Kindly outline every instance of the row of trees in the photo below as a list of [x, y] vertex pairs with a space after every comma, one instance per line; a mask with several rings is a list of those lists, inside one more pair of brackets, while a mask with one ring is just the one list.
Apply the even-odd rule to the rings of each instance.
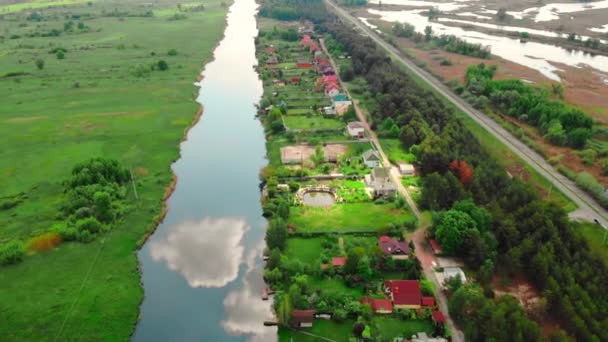
[[322, 0], [265, 0], [261, 5], [259, 12], [260, 16], [284, 20], [291, 20], [308, 19], [314, 22], [321, 22], [327, 18], [327, 11]]
[[441, 48], [449, 52], [486, 59], [491, 57], [491, 51], [489, 46], [483, 46], [480, 44], [471, 43], [464, 40], [453, 35], [434, 35], [431, 26], [427, 26], [424, 34], [416, 32], [415, 28], [412, 24], [396, 22], [392, 28], [393, 34], [400, 37], [410, 38], [416, 42], [429, 41]]
[[[608, 293], [604, 290], [608, 280], [608, 268], [589, 248], [582, 236], [574, 230], [564, 211], [553, 204], [542, 201], [530, 187], [519, 180], [510, 178], [502, 167], [485, 152], [478, 142], [436, 95], [422, 88], [381, 52], [371, 40], [338, 23], [332, 23], [325, 26], [352, 56], [353, 71], [367, 80], [371, 94], [368, 102], [376, 102], [371, 113], [374, 122], [382, 122], [390, 116], [401, 129], [400, 140], [407, 144], [419, 144], [418, 159], [423, 185], [420, 204], [428, 209], [447, 212], [437, 219], [437, 232], [444, 242], [455, 236], [454, 253], [461, 253], [473, 268], [479, 268], [485, 279], [490, 278], [494, 267], [511, 276], [524, 273], [542, 293], [547, 302], [547, 308], [577, 340], [593, 341], [608, 340], [608, 331], [602, 327], [608, 326]], [[509, 325], [510, 336], [535, 337], [535, 329], [523, 314], [517, 314], [517, 322]], [[563, 123], [572, 130], [589, 128], [589, 121], [583, 116], [564, 113]], [[494, 330], [481, 334], [474, 334], [474, 329], [468, 329], [468, 341], [484, 341], [489, 335], [499, 340], [514, 340]], [[480, 332], [486, 321], [476, 318], [472, 311], [462, 310], [462, 322], [467, 319]], [[469, 181], [463, 181], [462, 161], [466, 162]], [[526, 98], [541, 105], [546, 103], [531, 95]], [[484, 68], [476, 68], [482, 75], [489, 72]], [[500, 301], [493, 301], [493, 308], [501, 305]], [[455, 231], [447, 226], [458, 226]]]
[[568, 106], [563, 101], [552, 100], [546, 91], [528, 85], [519, 80], [512, 79], [506, 80], [493, 80], [496, 67], [487, 67], [483, 64], [468, 66], [466, 77], [466, 90], [476, 97], [485, 97], [494, 108], [505, 114], [527, 122], [540, 129], [546, 139], [556, 145], [562, 146], [566, 145], [576, 148], [583, 148], [592, 133], [593, 122], [592, 118], [581, 110]]

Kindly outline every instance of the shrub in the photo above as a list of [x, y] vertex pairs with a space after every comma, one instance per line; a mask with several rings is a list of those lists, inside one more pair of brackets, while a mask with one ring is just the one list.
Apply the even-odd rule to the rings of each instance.
[[166, 61], [162, 60], [160, 60], [157, 62], [157, 66], [159, 70], [164, 71], [168, 69], [169, 67]]
[[39, 70], [41, 70], [45, 67], [44, 66], [45, 63], [43, 59], [38, 58], [35, 62], [36, 65]]
[[65, 58], [65, 53], [62, 51], [58, 51], [56, 54], [57, 59], [62, 60]]
[[6, 265], [11, 264], [16, 264], [22, 260], [25, 253], [24, 247], [21, 241], [16, 240], [12, 240], [0, 246], [0, 264]]
[[167, 54], [169, 55], [167, 56], [176, 56], [178, 53], [176, 49], [170, 49]]
[[33, 238], [28, 241], [28, 250], [37, 251], [43, 251], [52, 249], [61, 243], [62, 238], [59, 232], [47, 232]]

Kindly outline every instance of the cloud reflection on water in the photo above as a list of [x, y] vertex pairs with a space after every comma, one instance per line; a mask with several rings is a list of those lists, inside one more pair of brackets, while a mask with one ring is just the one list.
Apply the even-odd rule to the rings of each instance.
[[152, 241], [150, 247], [150, 255], [156, 261], [165, 261], [170, 270], [181, 272], [191, 287], [208, 287], [217, 288], [222, 287], [237, 278], [244, 251], [243, 238], [249, 227], [244, 219], [238, 218], [223, 218], [215, 219], [207, 218], [197, 222], [184, 222], [174, 226], [166, 237], [160, 240]]
[[261, 342], [276, 341], [277, 337], [277, 332], [276, 327], [267, 327], [262, 324], [262, 320], [272, 317], [271, 303], [272, 299], [264, 302], [261, 298], [262, 292], [265, 285], [263, 281], [263, 266], [259, 261], [256, 265], [256, 258], [260, 255], [263, 248], [263, 244], [248, 254], [247, 261], [248, 268], [243, 278], [243, 283], [241, 287], [234, 290], [229, 293], [224, 300], [224, 306], [226, 313], [226, 319], [221, 323], [227, 333], [234, 335], [245, 335], [249, 336], [248, 342]]

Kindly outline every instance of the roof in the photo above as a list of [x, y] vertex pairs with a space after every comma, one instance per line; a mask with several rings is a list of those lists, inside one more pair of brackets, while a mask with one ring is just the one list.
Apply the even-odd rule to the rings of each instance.
[[422, 305], [424, 306], [431, 307], [435, 305], [435, 301], [433, 297], [423, 297], [422, 300]]
[[379, 161], [380, 159], [379, 153], [374, 150], [370, 149], [371, 150], [368, 150], [363, 153], [363, 157], [365, 161]]
[[440, 323], [442, 323], [446, 321], [446, 319], [442, 312], [440, 311], [433, 311], [432, 313], [432, 317], [433, 321]]
[[444, 267], [444, 272], [443, 270], [444, 277], [446, 280], [453, 277], [460, 276], [462, 283], [466, 282], [466, 277], [462, 269], [458, 267]]
[[358, 121], [352, 121], [347, 124], [348, 128], [353, 129], [364, 129], [364, 127], [362, 123]]
[[328, 91], [332, 89], [339, 89], [339, 86], [335, 83], [331, 82], [326, 85], [325, 90]]
[[380, 167], [375, 167], [372, 171], [374, 178], [388, 178], [389, 176], [389, 170], [388, 168]]
[[380, 248], [381, 248], [384, 254], [409, 254], [409, 247], [408, 243], [404, 241], [400, 241], [393, 239], [382, 239], [382, 236], [379, 241]]
[[294, 309], [292, 313], [292, 319], [297, 323], [312, 323], [314, 320], [314, 310], [300, 310]]
[[[349, 101], [349, 97], [343, 94], [339, 94], [333, 97], [334, 102], [335, 101]], [[327, 77], [336, 76], [334, 75], [328, 75], [330, 76], [325, 76]]]
[[344, 265], [346, 261], [346, 257], [333, 257], [332, 259], [332, 263], [334, 267], [339, 267]]
[[438, 241], [434, 239], [431, 239], [429, 242], [431, 246], [432, 249], [436, 252], [437, 252], [441, 251], [441, 247]]
[[391, 292], [393, 301], [395, 305], [421, 305], [421, 297], [420, 284], [418, 280], [386, 280], [385, 283], [385, 287]]
[[271, 56], [267, 58], [267, 64], [274, 64], [278, 63], [278, 61], [277, 57], [273, 56]]
[[388, 299], [372, 299], [367, 297], [363, 297], [359, 300], [361, 304], [369, 304], [374, 312], [381, 311], [387, 311], [392, 312], [393, 308], [393, 306], [390, 300]]

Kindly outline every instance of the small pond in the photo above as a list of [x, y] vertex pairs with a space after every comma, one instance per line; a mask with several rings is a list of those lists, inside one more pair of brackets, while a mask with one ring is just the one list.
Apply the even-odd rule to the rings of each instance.
[[308, 206], [317, 207], [325, 207], [332, 206], [336, 200], [333, 194], [326, 192], [314, 191], [310, 191], [305, 193], [302, 197], [302, 201], [304, 205]]

